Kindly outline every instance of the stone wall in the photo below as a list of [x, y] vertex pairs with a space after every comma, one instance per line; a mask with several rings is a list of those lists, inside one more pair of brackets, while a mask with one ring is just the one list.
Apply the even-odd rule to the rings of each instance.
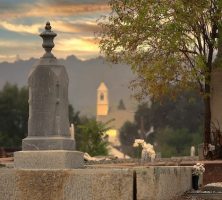
[[190, 190], [192, 187], [192, 183], [191, 178], [192, 176], [191, 167], [172, 167], [166, 166], [168, 167], [157, 167], [141, 168], [136, 170], [137, 178], [137, 200], [169, 200], [174, 197], [180, 195], [181, 195], [186, 191]]
[[216, 162], [206, 163], [205, 164], [205, 170], [206, 170], [203, 177], [203, 184], [205, 185], [209, 183], [216, 182], [221, 182], [222, 178], [222, 162], [214, 161]]
[[86, 169], [64, 170], [26, 170], [4, 169], [0, 169], [0, 200], [169, 200], [174, 196], [182, 194], [186, 191], [191, 189], [191, 167], [177, 167], [156, 167], [124, 168], [110, 168]]

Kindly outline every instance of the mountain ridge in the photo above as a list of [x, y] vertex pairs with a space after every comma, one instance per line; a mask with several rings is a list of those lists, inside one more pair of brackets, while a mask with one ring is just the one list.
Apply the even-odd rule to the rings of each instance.
[[[109, 91], [109, 100], [111, 103], [110, 107], [114, 107], [118, 105], [120, 99], [123, 99], [124, 103], [128, 109], [132, 110], [136, 107], [136, 102], [131, 97], [131, 92], [129, 88], [130, 81], [134, 79], [135, 75], [131, 72], [130, 67], [124, 64], [115, 64], [107, 63], [103, 57], [99, 57], [83, 61], [79, 59], [75, 55], [71, 55], [64, 59], [58, 59], [58, 61], [66, 67], [69, 78], [69, 100], [75, 109], [80, 111], [80, 113], [86, 115], [95, 116], [96, 112], [96, 97], [97, 87], [99, 86], [100, 82], [104, 81], [108, 87]], [[17, 84], [19, 87], [27, 85], [28, 74], [31, 69], [38, 60], [39, 59], [33, 58], [28, 59], [30, 60], [18, 60], [12, 63], [4, 62], [0, 63], [0, 88], [2, 88], [6, 82], [13, 84]]]

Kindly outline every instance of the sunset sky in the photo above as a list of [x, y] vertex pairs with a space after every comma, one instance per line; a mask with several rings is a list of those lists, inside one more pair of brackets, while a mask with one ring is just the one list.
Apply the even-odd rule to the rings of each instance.
[[38, 35], [43, 31], [46, 21], [51, 21], [52, 30], [59, 35], [55, 38], [55, 47], [53, 51], [55, 56], [59, 58], [64, 58], [72, 54], [83, 60], [88, 58], [97, 57], [99, 54], [98, 46], [95, 41], [95, 37], [94, 33], [98, 30], [97, 21], [101, 16], [109, 13], [110, 11], [108, 5], [106, 4], [106, 0], [0, 0], [0, 62], [5, 61], [11, 62], [19, 58], [22, 59], [27, 59], [31, 57], [39, 58], [43, 54], [43, 50], [41, 46], [42, 40]]

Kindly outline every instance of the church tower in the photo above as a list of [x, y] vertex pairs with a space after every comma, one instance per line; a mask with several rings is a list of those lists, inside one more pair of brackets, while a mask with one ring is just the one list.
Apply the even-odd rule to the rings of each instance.
[[97, 91], [97, 116], [107, 116], [108, 114], [109, 105], [108, 98], [108, 89], [104, 82], [101, 82], [101, 83], [98, 88]]

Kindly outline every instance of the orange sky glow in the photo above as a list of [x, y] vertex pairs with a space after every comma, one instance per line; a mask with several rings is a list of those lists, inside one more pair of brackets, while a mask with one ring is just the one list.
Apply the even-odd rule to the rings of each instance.
[[63, 1], [59, 0], [23, 0], [19, 1], [13, 0], [2, 0], [0, 3], [0, 62], [5, 61], [12, 62], [19, 58], [22, 59], [28, 59], [32, 57], [38, 58], [43, 54], [43, 50], [41, 46], [42, 42], [41, 38], [38, 35], [43, 31], [46, 21], [51, 21], [52, 30], [59, 35], [55, 38], [55, 47], [53, 51], [56, 57], [60, 58], [64, 58], [70, 55], [74, 55], [83, 60], [99, 56], [98, 40], [95, 39], [95, 34], [98, 30], [97, 21], [104, 15], [108, 14], [110, 10], [109, 6], [105, 3], [99, 0], [74, 0], [76, 1], [66, 0]]

